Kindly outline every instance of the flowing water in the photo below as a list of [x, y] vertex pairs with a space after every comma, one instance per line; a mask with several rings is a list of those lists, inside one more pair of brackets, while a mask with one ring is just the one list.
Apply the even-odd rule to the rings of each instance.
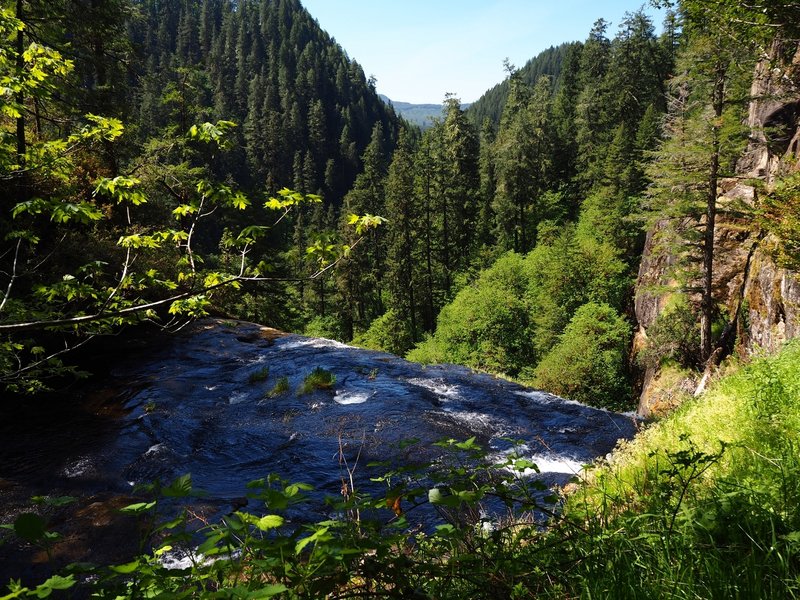
[[[0, 451], [0, 488], [12, 486], [31, 494], [55, 490], [84, 496], [99, 492], [130, 494], [134, 484], [192, 473], [194, 484], [208, 492], [208, 502], [231, 507], [245, 494], [245, 483], [272, 473], [313, 485], [316, 490], [337, 495], [341, 487], [340, 452], [356, 470], [355, 479], [368, 485], [368, 462], [383, 460], [425, 460], [433, 442], [449, 438], [463, 440], [474, 436], [483, 447], [500, 457], [512, 447], [509, 438], [523, 441], [518, 450], [538, 465], [547, 483], [565, 483], [586, 464], [609, 452], [620, 438], [631, 437], [636, 426], [631, 417], [599, 410], [453, 365], [423, 367], [388, 354], [349, 347], [334, 341], [282, 334], [247, 322], [206, 321], [149, 349], [144, 357], [122, 361], [75, 406], [57, 408], [59, 412], [24, 424], [25, 415], [5, 416], [0, 431], [6, 443]], [[333, 388], [298, 394], [305, 376], [315, 368], [323, 368], [336, 376]], [[282, 377], [288, 378], [289, 391], [273, 397], [268, 393]], [[401, 451], [400, 441], [417, 438], [420, 443]]]

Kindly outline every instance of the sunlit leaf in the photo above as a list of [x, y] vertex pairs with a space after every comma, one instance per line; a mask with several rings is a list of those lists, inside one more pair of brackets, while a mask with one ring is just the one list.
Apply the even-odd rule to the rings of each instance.
[[120, 509], [123, 514], [140, 514], [146, 512], [150, 510], [156, 506], [156, 501], [150, 502], [142, 502], [131, 504]]

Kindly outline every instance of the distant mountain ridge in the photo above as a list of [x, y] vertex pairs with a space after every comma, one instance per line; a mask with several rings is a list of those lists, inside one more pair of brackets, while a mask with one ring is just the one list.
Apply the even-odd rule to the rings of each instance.
[[[519, 69], [519, 73], [523, 81], [533, 86], [541, 76], [546, 75], [551, 78], [554, 88], [554, 94], [559, 81], [560, 74], [570, 52], [583, 45], [579, 42], [566, 42], [556, 46], [551, 46], [526, 62], [524, 66]], [[468, 113], [474, 124], [481, 125], [486, 118], [497, 127], [509, 92], [508, 82], [507, 78], [485, 92], [477, 101], [472, 104]]]
[[[432, 126], [436, 118], [441, 118], [444, 106], [443, 104], [417, 104], [399, 101], [395, 101], [380, 93], [379, 97], [387, 104], [392, 106], [398, 115], [402, 117], [407, 121], [425, 129]], [[462, 109], [468, 108], [471, 104], [467, 103], [462, 105]]]

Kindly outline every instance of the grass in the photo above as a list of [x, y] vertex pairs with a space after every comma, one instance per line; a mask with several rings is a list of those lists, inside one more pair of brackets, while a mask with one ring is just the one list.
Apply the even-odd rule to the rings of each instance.
[[336, 382], [336, 378], [334, 374], [320, 367], [318, 367], [313, 370], [305, 377], [303, 382], [298, 391], [298, 395], [302, 395], [310, 393], [316, 390], [327, 390], [332, 389]]
[[616, 453], [612, 463], [590, 474], [588, 483], [569, 499], [565, 507], [565, 521], [552, 535], [570, 534], [577, 542], [572, 558], [576, 565], [569, 586], [574, 594], [585, 597], [644, 598], [800, 598], [800, 344], [794, 342], [776, 357], [761, 359], [726, 378], [704, 396], [689, 401], [671, 415], [650, 427]]
[[273, 398], [277, 397], [288, 392], [289, 390], [289, 383], [288, 378], [284, 376], [278, 379], [274, 386], [265, 394], [266, 397]]
[[265, 366], [258, 370], [253, 372], [249, 374], [248, 379], [248, 383], [252, 384], [265, 381], [269, 378], [269, 367]]

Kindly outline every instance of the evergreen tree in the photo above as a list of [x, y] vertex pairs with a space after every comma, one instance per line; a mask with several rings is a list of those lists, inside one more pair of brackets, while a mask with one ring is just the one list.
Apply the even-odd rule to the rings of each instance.
[[611, 42], [606, 36], [608, 24], [605, 20], [599, 18], [595, 23], [583, 48], [580, 60], [580, 83], [581, 91], [576, 101], [575, 114], [575, 132], [577, 147], [577, 174], [581, 190], [585, 194], [599, 178], [604, 159], [604, 154], [609, 128], [607, 110], [612, 101], [611, 97], [616, 91], [608, 89], [606, 77], [611, 53]]
[[495, 159], [493, 150], [496, 135], [489, 118], [485, 119], [481, 128], [479, 142], [479, 165], [480, 185], [478, 201], [477, 234], [477, 242], [479, 249], [485, 250], [494, 245], [495, 241], [492, 233], [495, 226], [495, 217], [492, 205], [497, 184]]
[[[353, 256], [339, 269], [337, 281], [343, 330], [347, 339], [352, 339], [355, 332], [365, 330], [371, 321], [384, 312], [383, 279], [386, 266], [384, 234], [373, 231], [363, 243], [359, 253]], [[340, 220], [340, 230], [347, 243], [356, 243], [352, 233], [348, 233], [351, 215], [358, 214], [381, 215], [385, 209], [385, 182], [388, 166], [388, 157], [385, 150], [386, 142], [382, 125], [377, 122], [373, 129], [371, 140], [362, 158], [364, 167], [353, 188], [345, 197]]]
[[434, 146], [439, 151], [433, 156], [436, 163], [438, 205], [440, 259], [443, 276], [444, 294], [449, 297], [453, 283], [452, 278], [455, 273], [466, 268], [475, 252], [476, 239], [475, 231], [478, 208], [477, 202], [480, 184], [479, 175], [479, 155], [478, 138], [473, 126], [465, 117], [458, 99], [448, 95], [445, 102], [444, 120], [436, 126], [431, 134], [439, 136], [439, 143]]
[[[388, 220], [387, 233], [387, 261], [388, 267], [386, 275], [388, 291], [388, 307], [402, 324], [402, 329], [407, 333], [403, 337], [412, 342], [419, 339], [419, 289], [423, 274], [420, 243], [421, 227], [419, 209], [415, 193], [414, 150], [408, 133], [403, 131], [389, 169], [386, 184], [386, 203], [385, 212]], [[399, 349], [406, 352], [411, 346]], [[395, 343], [395, 347], [403, 345]]]
[[422, 222], [421, 258], [423, 265], [423, 283], [419, 300], [422, 310], [422, 319], [423, 327], [426, 332], [433, 332], [436, 325], [436, 317], [444, 302], [443, 287], [440, 283], [440, 272], [436, 258], [436, 231], [435, 227], [436, 207], [435, 201], [436, 179], [434, 157], [437, 139], [432, 129], [424, 133], [415, 157], [415, 194], [419, 202], [420, 218]]
[[689, 247], [685, 256], [692, 265], [698, 256], [694, 249], [699, 249], [700, 273], [689, 272], [687, 282], [695, 281], [699, 277], [701, 325], [701, 361], [709, 360], [713, 351], [712, 324], [715, 318], [714, 279], [714, 243], [720, 179], [734, 172], [736, 160], [745, 146], [746, 133], [741, 125], [745, 106], [741, 100], [747, 97], [743, 89], [752, 71], [753, 58], [742, 45], [731, 44], [721, 25], [724, 15], [711, 16], [698, 3], [686, 0], [682, 6], [688, 18], [685, 31], [688, 40], [682, 51], [678, 64], [679, 76], [673, 79], [672, 103], [666, 129], [667, 138], [649, 172], [654, 182], [652, 197], [658, 201], [658, 215], [671, 220]]
[[550, 121], [551, 103], [549, 78], [543, 76], [532, 90], [522, 82], [516, 72], [511, 72], [509, 97], [495, 144], [497, 184], [494, 206], [498, 227], [497, 232], [498, 242], [505, 248], [526, 252], [536, 245], [537, 229], [542, 216], [541, 196], [547, 188], [549, 173], [552, 162], [552, 137]]
[[[576, 101], [580, 93], [580, 68], [583, 45], [576, 42], [568, 47], [558, 84], [558, 88], [553, 101], [553, 134], [555, 139], [552, 171], [553, 179], [563, 188], [568, 187], [576, 175], [578, 146], [577, 144]], [[570, 215], [574, 218], [577, 214], [577, 209], [580, 199], [574, 190], [569, 190], [567, 200]]]

